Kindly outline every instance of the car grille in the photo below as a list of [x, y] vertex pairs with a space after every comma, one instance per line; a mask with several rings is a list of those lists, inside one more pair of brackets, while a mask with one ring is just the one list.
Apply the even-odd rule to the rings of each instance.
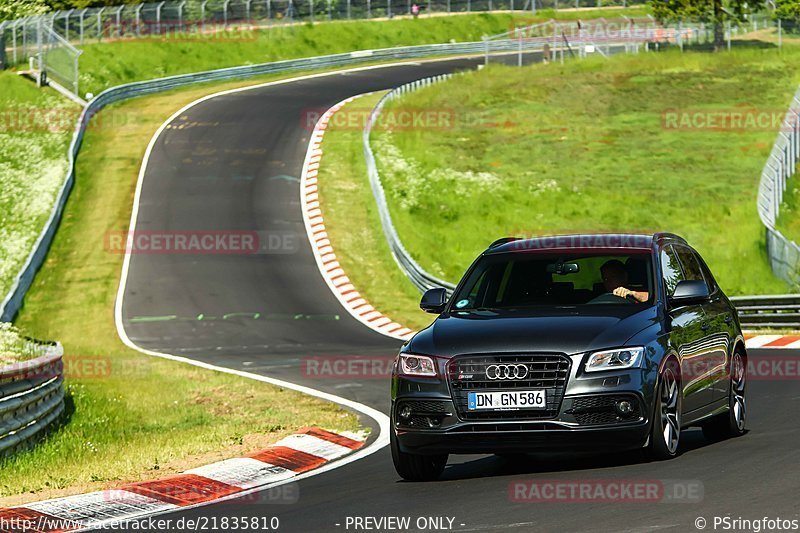
[[[563, 355], [553, 354], [523, 354], [517, 355], [459, 356], [448, 363], [448, 374], [451, 392], [459, 417], [465, 420], [530, 420], [554, 418], [558, 415], [570, 369], [570, 359]], [[546, 409], [528, 409], [493, 411], [467, 411], [467, 393], [474, 391], [500, 391], [515, 389], [546, 389]], [[524, 364], [528, 371], [524, 379], [492, 380], [485, 375], [489, 365], [505, 363]]]

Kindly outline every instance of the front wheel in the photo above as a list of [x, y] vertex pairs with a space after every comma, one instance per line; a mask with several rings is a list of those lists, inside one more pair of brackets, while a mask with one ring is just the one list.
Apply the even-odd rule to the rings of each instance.
[[680, 422], [681, 416], [681, 386], [680, 367], [676, 361], [669, 360], [662, 371], [657, 389], [656, 402], [647, 451], [648, 458], [655, 460], [664, 460], [674, 458], [678, 453], [681, 428]]
[[438, 479], [443, 472], [447, 462], [448, 454], [428, 455], [414, 454], [401, 451], [394, 430], [391, 429], [390, 440], [393, 463], [398, 474], [404, 479], [410, 481], [430, 481]]
[[745, 433], [746, 411], [745, 391], [746, 381], [746, 368], [745, 359], [742, 352], [735, 352], [731, 361], [729, 396], [729, 408], [727, 412], [716, 416], [702, 425], [703, 434], [707, 439], [714, 440], [740, 436]]

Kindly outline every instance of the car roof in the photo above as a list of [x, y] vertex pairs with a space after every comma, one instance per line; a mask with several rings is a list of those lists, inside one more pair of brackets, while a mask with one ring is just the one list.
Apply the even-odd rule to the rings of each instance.
[[546, 236], [530, 238], [509, 237], [497, 240], [486, 250], [486, 254], [513, 252], [528, 252], [558, 250], [594, 250], [650, 250], [657, 244], [661, 244], [665, 241], [673, 241], [686, 242], [683, 238], [673, 234], [660, 232], [655, 234], [613, 233], [576, 234]]

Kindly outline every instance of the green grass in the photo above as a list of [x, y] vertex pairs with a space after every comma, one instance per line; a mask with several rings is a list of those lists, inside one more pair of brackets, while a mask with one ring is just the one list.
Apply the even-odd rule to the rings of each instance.
[[[0, 464], [0, 506], [65, 494], [113, 487], [128, 481], [154, 478], [262, 448], [299, 427], [309, 425], [352, 430], [358, 427], [356, 416], [331, 404], [302, 394], [261, 383], [147, 356], [124, 347], [117, 335], [112, 314], [123, 256], [105, 251], [103, 237], [107, 231], [127, 230], [139, 166], [147, 144], [157, 127], [175, 110], [206, 94], [254, 82], [214, 84], [116, 105], [99, 113], [97, 126], [89, 129], [78, 162], [76, 184], [68, 202], [65, 215], [43, 269], [38, 274], [15, 324], [36, 337], [61, 340], [66, 350], [67, 380], [69, 422], [34, 448]], [[109, 371], [80, 370], [78, 365], [99, 366]]]
[[50, 213], [55, 197], [63, 182], [67, 167], [66, 154], [78, 108], [49, 89], [39, 90], [30, 82], [13, 73], [0, 71], [0, 300], [4, 298], [24, 262]]
[[787, 185], [776, 226], [779, 231], [786, 237], [796, 243], [800, 243], [800, 188], [798, 188], [798, 177], [796, 173], [795, 175], [787, 181]]
[[705, 256], [723, 288], [731, 294], [786, 292], [786, 285], [772, 275], [766, 260], [764, 238], [755, 203], [760, 173], [777, 132], [761, 130], [717, 131], [667, 128], [661, 124], [666, 110], [731, 110], [742, 106], [771, 111], [786, 109], [800, 79], [797, 65], [800, 49], [786, 46], [781, 55], [774, 49], [739, 49], [723, 54], [671, 52], [569, 62], [564, 65], [538, 65], [522, 69], [494, 66], [414, 93], [410, 100], [397, 100], [386, 110], [389, 115], [400, 106], [440, 110], [455, 117], [454, 126], [380, 131], [374, 145], [395, 224], [407, 249], [430, 273], [456, 281], [473, 258], [495, 238], [507, 235], [533, 235], [595, 231], [673, 231], [686, 237]]
[[[394, 262], [382, 231], [376, 205], [367, 176], [361, 140], [361, 129], [343, 125], [333, 120], [329, 124], [322, 142], [323, 155], [318, 175], [319, 195], [327, 232], [340, 264], [356, 288], [377, 309], [408, 327], [417, 329], [427, 326], [432, 320], [432, 316], [419, 310], [419, 293]], [[376, 93], [362, 97], [348, 104], [338, 112], [346, 116], [365, 117], [374, 106], [383, 93]]]
[[[414, 20], [406, 17], [377, 21], [348, 21], [276, 26], [266, 30], [233, 30], [223, 33], [187, 36], [173, 36], [130, 39], [83, 45], [84, 53], [81, 57], [81, 90], [95, 93], [118, 84], [139, 80], [226, 67], [288, 59], [396, 46], [480, 40], [482, 35], [490, 35], [508, 31], [517, 20], [526, 23], [546, 20], [552, 17], [572, 19], [579, 15], [573, 12], [541, 12], [536, 17], [520, 14], [503, 13], [424, 17]], [[583, 17], [638, 15], [645, 13], [642, 8], [625, 10], [592, 10], [578, 12]]]

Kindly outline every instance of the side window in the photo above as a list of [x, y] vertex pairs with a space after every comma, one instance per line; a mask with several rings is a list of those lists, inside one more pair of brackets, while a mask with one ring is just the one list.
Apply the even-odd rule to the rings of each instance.
[[678, 282], [684, 279], [679, 261], [674, 251], [672, 246], [665, 246], [662, 250], [660, 257], [663, 279], [667, 295], [670, 296], [673, 294]]
[[709, 289], [709, 292], [712, 293], [717, 290], [718, 286], [713, 276], [704, 261], [700, 257], [700, 266], [704, 277]]
[[705, 281], [703, 275], [700, 264], [692, 250], [683, 246], [676, 246], [675, 248], [684, 272], [685, 279], [692, 280]]

